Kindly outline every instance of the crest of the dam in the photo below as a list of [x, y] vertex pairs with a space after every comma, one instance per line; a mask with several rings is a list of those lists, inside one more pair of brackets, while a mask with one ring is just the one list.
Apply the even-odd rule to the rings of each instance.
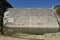
[[4, 21], [3, 25], [5, 25], [4, 31], [5, 29], [4, 33], [29, 33], [38, 34], [45, 33], [54, 32], [58, 32], [60, 27], [59, 26], [59, 21], [56, 15], [56, 14], [53, 9], [49, 8], [11, 8], [7, 9], [7, 10], [4, 14], [4, 19], [3, 17]]

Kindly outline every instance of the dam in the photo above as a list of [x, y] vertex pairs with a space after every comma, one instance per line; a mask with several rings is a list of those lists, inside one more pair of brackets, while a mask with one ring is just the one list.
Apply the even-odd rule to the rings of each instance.
[[[49, 8], [11, 8], [7, 9], [7, 10], [4, 14], [4, 19], [3, 17], [4, 21], [3, 26], [4, 24], [6, 28], [3, 29], [5, 30], [4, 33], [11, 33], [9, 32], [14, 33], [12, 32], [19, 33], [26, 33], [39, 34], [48, 33], [52, 32], [50, 33], [59, 31], [59, 27], [58, 20], [54, 14], [54, 13], [53, 9]], [[9, 29], [6, 29], [7, 28]]]

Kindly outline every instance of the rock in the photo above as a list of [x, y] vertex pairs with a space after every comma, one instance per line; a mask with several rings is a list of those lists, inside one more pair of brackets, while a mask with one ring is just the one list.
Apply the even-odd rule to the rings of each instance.
[[59, 25], [57, 20], [52, 9], [48, 8], [42, 9], [44, 8], [29, 8], [31, 9], [27, 8], [20, 8], [12, 9], [14, 8], [9, 8], [8, 11], [7, 10], [4, 14], [4, 24], [5, 26], [5, 23], [7, 28], [12, 30], [16, 33], [22, 33], [20, 32], [24, 33], [37, 34], [50, 33], [51, 31], [51, 33], [59, 31]]

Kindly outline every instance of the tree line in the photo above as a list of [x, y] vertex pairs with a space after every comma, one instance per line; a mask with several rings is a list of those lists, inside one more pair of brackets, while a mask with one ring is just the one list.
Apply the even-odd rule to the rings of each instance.
[[0, 0], [0, 33], [3, 34], [4, 34], [3, 31], [4, 26], [3, 28], [3, 22], [4, 12], [8, 10], [5, 9], [12, 8], [13, 8], [11, 4], [6, 1], [8, 0]]
[[60, 16], [60, 5], [58, 5], [54, 7], [55, 10], [58, 15]]

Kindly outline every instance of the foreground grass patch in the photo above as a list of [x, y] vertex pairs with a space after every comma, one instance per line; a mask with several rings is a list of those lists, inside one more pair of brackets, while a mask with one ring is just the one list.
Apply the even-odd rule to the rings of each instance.
[[18, 33], [14, 35], [11, 36], [14, 37], [23, 38], [29, 35], [30, 34]]
[[46, 40], [44, 39], [35, 39], [31, 38], [33, 39], [28, 39], [31, 40]]
[[41, 38], [36, 38], [36, 35], [30, 34], [19, 33], [15, 35], [12, 35], [12, 37], [19, 38], [25, 39], [34, 40], [46, 40], [42, 38], [40, 39]]

